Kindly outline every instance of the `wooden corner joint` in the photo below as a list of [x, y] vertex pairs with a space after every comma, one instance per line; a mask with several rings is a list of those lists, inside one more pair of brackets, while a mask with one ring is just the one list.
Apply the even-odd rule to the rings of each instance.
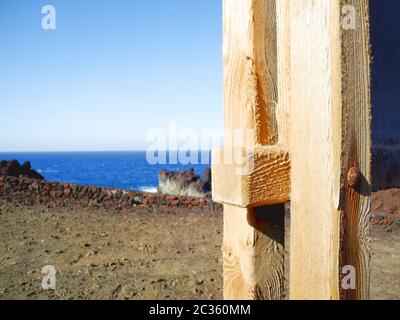
[[290, 163], [288, 151], [286, 147], [278, 145], [271, 146], [256, 146], [254, 150], [219, 148], [213, 150], [212, 155], [212, 186], [213, 200], [219, 203], [231, 205], [246, 208], [277, 204], [287, 202], [290, 197]]

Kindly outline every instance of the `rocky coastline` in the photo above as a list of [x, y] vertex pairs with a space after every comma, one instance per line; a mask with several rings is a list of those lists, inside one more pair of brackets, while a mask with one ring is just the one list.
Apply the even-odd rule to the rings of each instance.
[[75, 185], [75, 184], [56, 182], [48, 182], [34, 170], [32, 170], [29, 163], [27, 163], [21, 166], [16, 160], [12, 161], [1, 161], [0, 170], [0, 198], [12, 203], [17, 203], [21, 205], [45, 205], [49, 207], [70, 207], [93, 208], [102, 208], [116, 212], [127, 210], [137, 207], [158, 208], [162, 209], [171, 208], [189, 208], [196, 207], [216, 211], [222, 211], [222, 206], [213, 202], [210, 197], [204, 198], [189, 196], [179, 196], [156, 193], [156, 194], [118, 189], [113, 189], [91, 186]]
[[192, 197], [207, 198], [211, 199], [211, 171], [209, 168], [205, 168], [203, 175], [203, 178], [196, 174], [193, 169], [177, 172], [173, 172], [165, 170], [161, 170], [159, 175], [159, 179], [158, 192], [162, 194], [177, 196], [187, 196]]
[[[54, 182], [47, 181], [40, 175], [36, 171], [32, 170], [29, 162], [21, 165], [16, 161], [0, 161], [0, 198], [15, 206], [30, 206], [41, 205], [50, 208], [64, 207], [71, 208], [104, 209], [113, 213], [124, 211], [132, 211], [136, 208], [146, 208], [164, 210], [175, 208], [183, 208], [187, 209], [196, 208], [222, 213], [223, 206], [212, 201], [211, 196], [211, 172], [207, 169], [202, 179], [191, 170], [177, 173], [161, 170], [160, 175], [159, 193], [146, 193], [146, 192], [78, 185], [68, 183]], [[373, 225], [380, 226], [388, 232], [400, 229], [400, 188], [376, 191], [372, 195], [371, 221]]]

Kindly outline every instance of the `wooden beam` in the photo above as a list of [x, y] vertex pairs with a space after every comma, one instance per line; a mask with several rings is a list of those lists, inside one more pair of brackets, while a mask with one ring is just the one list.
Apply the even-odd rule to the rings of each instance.
[[[290, 72], [291, 94], [289, 145], [292, 167], [291, 222], [290, 299], [367, 299], [369, 295], [369, 256], [370, 164], [370, 97], [369, 10], [367, 0], [297, 0], [290, 2], [289, 18], [290, 22]], [[343, 276], [342, 271], [347, 264], [355, 268], [355, 289], [345, 289], [342, 285]], [[351, 18], [351, 12], [344, 5], [350, 5], [355, 8], [356, 18], [355, 30], [342, 27], [343, 18]]]
[[[279, 125], [276, 118], [277, 94], [277, 77], [276, 16], [275, 0], [223, 0], [224, 18], [224, 70], [225, 96], [225, 128], [229, 133], [233, 130], [252, 130], [254, 135], [242, 135], [241, 141], [236, 141], [233, 148], [257, 148], [276, 144], [279, 139], [278, 135]], [[216, 190], [216, 195], [221, 194], [222, 200], [229, 199], [224, 206], [224, 299], [282, 299], [284, 295], [284, 266], [283, 262], [284, 208], [283, 204], [258, 208], [240, 208], [231, 204], [252, 205], [269, 201], [266, 197], [261, 200], [251, 200], [254, 195], [243, 195], [242, 191], [253, 192], [251, 185], [255, 180], [249, 186], [237, 179], [229, 172], [231, 181], [229, 185], [235, 183], [235, 196], [231, 197], [223, 190]], [[219, 179], [213, 171], [213, 179]], [[221, 184], [221, 188], [227, 188], [227, 184]], [[265, 181], [263, 174], [261, 180]]]
[[[237, 150], [220, 148], [213, 150], [212, 158], [214, 159], [212, 167], [213, 176], [212, 183], [213, 197], [214, 201], [225, 204], [228, 204], [245, 208], [278, 204], [289, 201], [290, 189], [290, 164], [288, 151], [285, 147], [279, 146], [267, 146], [265, 147], [256, 147], [253, 153], [246, 154], [246, 150]], [[235, 154], [240, 153], [240, 157], [248, 158], [244, 166], [240, 166], [234, 161], [228, 161], [225, 156], [226, 152], [231, 159]]]

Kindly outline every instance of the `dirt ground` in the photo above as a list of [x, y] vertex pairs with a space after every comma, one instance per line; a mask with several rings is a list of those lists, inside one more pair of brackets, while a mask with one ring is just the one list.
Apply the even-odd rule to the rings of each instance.
[[[103, 210], [95, 211], [66, 209], [48, 209], [44, 207], [13, 207], [0, 199], [0, 299], [222, 299], [222, 256], [221, 252], [223, 223], [222, 214], [198, 209], [173, 209], [161, 212], [157, 209], [138, 208], [129, 212], [114, 214]], [[400, 230], [389, 232], [378, 226], [372, 228], [372, 260], [371, 291], [373, 299], [400, 299]], [[51, 265], [56, 269], [56, 290], [42, 290], [42, 266]]]

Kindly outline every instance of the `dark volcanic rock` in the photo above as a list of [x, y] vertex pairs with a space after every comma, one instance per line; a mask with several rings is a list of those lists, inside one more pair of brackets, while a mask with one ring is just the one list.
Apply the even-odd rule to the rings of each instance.
[[31, 169], [31, 165], [28, 161], [26, 162], [21, 166], [17, 160], [13, 160], [9, 161], [0, 161], [0, 176], [17, 177], [23, 176], [24, 177], [32, 179], [44, 180], [44, 177], [34, 170]]
[[388, 142], [383, 145], [374, 145], [372, 151], [372, 165], [371, 169], [372, 179], [372, 187], [373, 191], [384, 190], [394, 188], [400, 188], [400, 143], [392, 143]]
[[185, 171], [177, 172], [172, 172], [165, 170], [161, 170], [159, 176], [159, 182], [158, 191], [163, 194], [170, 195], [178, 196], [201, 197], [206, 197], [211, 195], [211, 171], [208, 167], [204, 173], [204, 179], [202, 179], [195, 173], [193, 169]]
[[211, 170], [210, 168], [206, 168], [204, 171], [203, 176], [203, 190], [210, 193], [211, 191], [211, 184], [212, 180]]
[[97, 208], [101, 207], [116, 213], [123, 210], [128, 211], [133, 210], [137, 206], [157, 209], [176, 208], [174, 207], [189, 208], [196, 207], [210, 209], [216, 212], [221, 212], [222, 206], [213, 202], [210, 198], [206, 199], [195, 198], [188, 196], [168, 196], [160, 194], [152, 194], [140, 192], [75, 185], [64, 183], [57, 183], [34, 179], [21, 176], [17, 177], [13, 176], [0, 176], [0, 200], [6, 200], [15, 205], [22, 205], [45, 204], [50, 208], [59, 207], [88, 208], [96, 207]]

